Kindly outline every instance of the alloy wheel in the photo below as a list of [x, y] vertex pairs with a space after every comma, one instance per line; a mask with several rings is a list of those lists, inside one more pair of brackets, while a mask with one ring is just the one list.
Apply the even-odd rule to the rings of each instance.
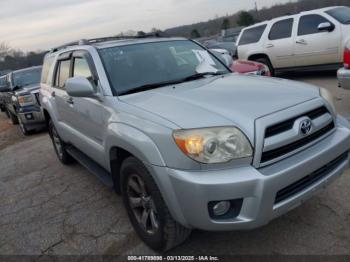
[[159, 224], [157, 212], [156, 207], [153, 200], [151, 196], [147, 191], [146, 185], [140, 176], [136, 174], [134, 174], [129, 177], [127, 185], [127, 195], [129, 204], [136, 219], [142, 229], [147, 233], [151, 235], [155, 234], [159, 228]]

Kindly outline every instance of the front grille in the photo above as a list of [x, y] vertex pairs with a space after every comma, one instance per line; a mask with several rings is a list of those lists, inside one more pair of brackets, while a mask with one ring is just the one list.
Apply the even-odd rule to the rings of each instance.
[[40, 101], [40, 93], [35, 93], [34, 96], [35, 94], [35, 98], [38, 105], [41, 106]]
[[323, 106], [316, 109], [306, 113], [302, 115], [297, 116], [276, 124], [267, 128], [265, 132], [265, 138], [267, 138], [284, 132], [289, 130], [293, 128], [294, 122], [299, 118], [303, 116], [307, 116], [312, 120], [327, 113], [328, 113], [327, 107]]
[[331, 172], [337, 168], [340, 164], [347, 160], [348, 156], [348, 152], [346, 152], [334, 160], [309, 175], [308, 175], [292, 184], [284, 188], [277, 192], [275, 200], [275, 204], [277, 204], [287, 199], [309, 187], [326, 176]]
[[262, 163], [267, 162], [279, 157], [287, 154], [296, 150], [297, 149], [302, 147], [321, 137], [330, 131], [335, 127], [334, 122], [331, 122], [330, 124], [323, 128], [308, 136], [297, 141], [275, 149], [268, 151], [262, 153], [261, 162]]

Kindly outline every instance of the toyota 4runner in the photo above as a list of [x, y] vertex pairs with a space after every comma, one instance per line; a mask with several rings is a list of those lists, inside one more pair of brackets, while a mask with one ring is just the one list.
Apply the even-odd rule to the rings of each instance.
[[99, 177], [103, 182], [122, 194], [125, 207], [133, 227], [143, 241], [155, 250], [165, 251], [183, 242], [194, 228], [217, 231], [250, 229], [259, 227], [296, 207], [340, 176], [349, 165], [350, 125], [343, 117], [337, 115], [331, 94], [325, 89], [297, 82], [257, 76], [245, 76], [232, 73], [223, 62], [196, 42], [180, 38], [107, 39], [83, 40], [53, 49], [45, 58], [41, 86], [41, 102], [56, 154], [63, 164], [69, 164], [75, 159]]

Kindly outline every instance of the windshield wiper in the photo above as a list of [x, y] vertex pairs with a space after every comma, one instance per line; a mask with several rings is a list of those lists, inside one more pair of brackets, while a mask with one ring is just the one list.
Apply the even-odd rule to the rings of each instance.
[[169, 85], [177, 84], [202, 78], [208, 75], [213, 75], [211, 76], [227, 74], [225, 73], [227, 72], [220, 71], [222, 72], [213, 72], [197, 73], [193, 75], [186, 77], [182, 79], [157, 83], [141, 85], [142, 86], [135, 87], [125, 91], [118, 92], [118, 96], [122, 95], [126, 95], [145, 91], [150, 90]]
[[151, 84], [147, 84], [132, 88], [128, 90], [119, 92], [118, 95], [126, 95], [135, 93], [145, 91], [154, 89], [165, 86], [169, 85], [174, 84], [180, 83], [180, 81], [166, 81], [168, 82], [163, 82]]
[[181, 82], [184, 82], [198, 79], [203, 78], [206, 76], [211, 75], [209, 76], [214, 76], [226, 74], [228, 72], [221, 71], [219, 72], [211, 72], [197, 73], [187, 77], [182, 80]]

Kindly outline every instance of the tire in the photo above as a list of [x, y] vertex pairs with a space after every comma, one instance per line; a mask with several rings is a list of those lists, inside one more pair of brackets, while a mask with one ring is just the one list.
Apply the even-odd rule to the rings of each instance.
[[[140, 161], [133, 157], [128, 157], [122, 164], [120, 172], [121, 176], [122, 193], [124, 205], [134, 229], [140, 238], [151, 248], [159, 252], [164, 252], [177, 246], [184, 242], [189, 236], [192, 230], [182, 226], [173, 219], [165, 203], [157, 186], [145, 166]], [[142, 223], [142, 216], [146, 213], [144, 223]], [[133, 208], [131, 203], [133, 201]]]
[[22, 121], [20, 117], [18, 119], [20, 129], [23, 135], [28, 136], [30, 133], [30, 131], [28, 130], [26, 126]]
[[7, 109], [5, 107], [5, 113], [8, 119], [9, 117], [10, 119], [10, 115]]
[[273, 76], [275, 75], [275, 71], [274, 68], [271, 63], [269, 59], [270, 58], [264, 57], [260, 57], [262, 58], [252, 59], [255, 61], [263, 64], [267, 66], [268, 67], [272, 77]]
[[9, 114], [11, 122], [13, 125], [18, 125], [19, 121], [18, 123], [18, 117], [11, 112], [9, 111], [7, 111]]
[[51, 138], [53, 145], [55, 151], [58, 158], [62, 164], [67, 165], [68, 165], [74, 162], [74, 158], [70, 155], [69, 154], [66, 149], [67, 148], [67, 144], [63, 142], [59, 136], [57, 131], [52, 121], [50, 119], [49, 126], [49, 134]]

